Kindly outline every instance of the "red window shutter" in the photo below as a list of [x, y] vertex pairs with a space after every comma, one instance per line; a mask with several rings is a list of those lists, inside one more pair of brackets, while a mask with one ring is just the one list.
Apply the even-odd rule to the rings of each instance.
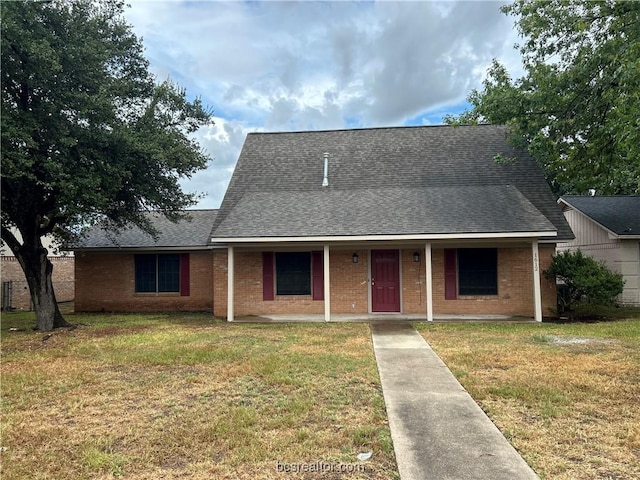
[[181, 253], [180, 256], [180, 296], [190, 296], [190, 257], [189, 253]]
[[455, 300], [457, 297], [457, 268], [456, 261], [457, 253], [456, 249], [444, 249], [445, 294], [445, 300]]
[[274, 256], [273, 252], [263, 252], [263, 300], [266, 301], [274, 300]]
[[312, 251], [312, 296], [313, 300], [324, 300], [324, 258], [323, 251]]

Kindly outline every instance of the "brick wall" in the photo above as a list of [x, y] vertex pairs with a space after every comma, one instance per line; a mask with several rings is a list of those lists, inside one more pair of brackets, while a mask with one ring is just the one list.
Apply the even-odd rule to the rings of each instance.
[[[23, 310], [29, 310], [31, 306], [30, 294], [27, 282], [21, 267], [15, 256], [0, 256], [0, 263], [2, 283], [11, 281], [11, 297], [10, 301], [12, 308]], [[64, 257], [48, 257], [53, 265], [52, 281], [58, 302], [66, 302], [74, 300], [74, 265], [75, 261], [73, 256], [68, 256]], [[3, 299], [3, 305], [10, 300]]]
[[[432, 249], [434, 314], [501, 314], [534, 316], [531, 246], [498, 249], [498, 295], [460, 297], [455, 300], [444, 300], [444, 251], [441, 247]], [[310, 313], [320, 314], [324, 312], [324, 301], [313, 301], [311, 296], [278, 296], [272, 301], [262, 301], [262, 252], [241, 252], [235, 251], [234, 311], [236, 316], [251, 315]], [[331, 250], [330, 258], [331, 313], [367, 313], [369, 309], [368, 250], [363, 249]], [[404, 313], [426, 313], [424, 249], [401, 249], [402, 300]], [[214, 315], [226, 318], [227, 276], [227, 254], [225, 250], [216, 250], [213, 255]], [[543, 315], [556, 315], [556, 297], [555, 284], [541, 277]], [[554, 250], [554, 246], [540, 246], [540, 265], [541, 271], [548, 267]], [[420, 262], [413, 262], [413, 254], [416, 250], [420, 253]], [[359, 256], [358, 264], [354, 264], [351, 257], [355, 251]]]
[[215, 317], [227, 317], [227, 290], [228, 286], [227, 282], [228, 278], [227, 275], [228, 267], [227, 253], [226, 249], [217, 249], [213, 251], [213, 269], [212, 273], [213, 293], [213, 312]]
[[[236, 252], [234, 256], [235, 263], [234, 279], [234, 294], [235, 298], [234, 311], [236, 316], [287, 313], [314, 313], [318, 314], [324, 312], [324, 302], [313, 300], [311, 295], [294, 295], [276, 296], [273, 301], [263, 301], [263, 281], [262, 252]], [[225, 274], [224, 295], [226, 297], [226, 276]], [[226, 309], [222, 315], [226, 317]]]
[[213, 256], [211, 251], [192, 251], [190, 255], [190, 296], [182, 296], [178, 293], [135, 293], [135, 254], [113, 252], [109, 253], [79, 252], [76, 256], [75, 278], [76, 282], [76, 294], [75, 307], [77, 311], [211, 311], [213, 307]]
[[[498, 295], [478, 296], [460, 296], [454, 300], [445, 300], [444, 289], [444, 249], [435, 247], [432, 251], [433, 306], [433, 314], [496, 314], [534, 316], [532, 259], [531, 246], [498, 249]], [[403, 295], [404, 313], [426, 313], [424, 294], [420, 292], [424, 288], [425, 268], [423, 261], [424, 252], [420, 252], [420, 263], [412, 262], [412, 252], [405, 250], [402, 255]], [[556, 292], [555, 283], [547, 280], [541, 274], [541, 287], [543, 316], [556, 316]], [[541, 245], [539, 249], [540, 265], [541, 271], [549, 267], [554, 250], [554, 246]]]
[[[404, 313], [424, 313], [426, 316], [426, 286], [425, 282], [426, 276], [426, 269], [424, 261], [425, 255], [424, 248], [411, 250], [407, 249], [401, 250], [402, 301]], [[413, 262], [413, 252], [419, 252], [419, 262]], [[434, 285], [434, 296], [435, 294], [435, 283], [443, 280], [432, 274]], [[435, 261], [435, 250], [433, 250], [432, 255]], [[434, 309], [434, 313], [439, 313]]]
[[[313, 300], [311, 295], [299, 296], [275, 296], [275, 300], [263, 301], [262, 266], [262, 252], [236, 252], [234, 254], [234, 312], [235, 316], [302, 313], [309, 314], [324, 314], [324, 302], [320, 300]], [[330, 253], [330, 266], [331, 312], [336, 313], [364, 313], [368, 311], [367, 250], [351, 250], [345, 251], [335, 250]], [[214, 255], [214, 316], [227, 317], [227, 253], [223, 250], [215, 250]], [[352, 258], [354, 251], [359, 253], [359, 262], [354, 264]]]
[[[331, 313], [367, 313], [369, 309], [368, 302], [369, 294], [368, 271], [368, 250], [358, 250], [354, 250], [330, 251], [330, 263]], [[358, 263], [354, 264], [352, 257], [353, 253], [357, 253], [359, 257]]]

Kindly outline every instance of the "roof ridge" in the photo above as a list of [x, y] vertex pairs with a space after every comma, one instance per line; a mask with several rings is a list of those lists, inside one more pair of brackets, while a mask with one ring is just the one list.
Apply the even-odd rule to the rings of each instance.
[[500, 124], [472, 124], [456, 125], [438, 124], [436, 125], [402, 125], [390, 126], [368, 127], [361, 127], [330, 129], [308, 130], [269, 131], [260, 131], [250, 132], [246, 135], [269, 135], [292, 134], [304, 133], [311, 134], [315, 133], [348, 132], [356, 132], [376, 130], [411, 129], [425, 129], [448, 128], [464, 128], [471, 127], [475, 128], [480, 127], [508, 128], [504, 125]]
[[[210, 208], [197, 208], [193, 209], [187, 209], [179, 210], [177, 211], [183, 213], [198, 212], [208, 212], [217, 211], [220, 209]], [[145, 213], [162, 213], [166, 211], [164, 210], [159, 209], [156, 209], [152, 210], [148, 210], [142, 211]]]
[[568, 194], [560, 196], [563, 198], [567, 197], [576, 198], [621, 198], [640, 197], [640, 194], [618, 194], [604, 195], [574, 194]]

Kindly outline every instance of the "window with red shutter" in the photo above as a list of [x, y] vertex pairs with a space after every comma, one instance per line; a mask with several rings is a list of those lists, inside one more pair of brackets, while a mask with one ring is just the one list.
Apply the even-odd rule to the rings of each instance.
[[276, 252], [275, 256], [276, 288], [277, 295], [311, 295], [311, 256], [310, 252]]
[[263, 258], [263, 300], [266, 301], [274, 300], [274, 252], [263, 252], [262, 256]]
[[445, 294], [445, 300], [455, 300], [457, 297], [457, 269], [456, 260], [457, 254], [456, 249], [444, 249]]
[[313, 300], [324, 300], [324, 260], [323, 251], [312, 251], [312, 295]]
[[181, 253], [180, 256], [180, 296], [190, 296], [190, 257], [189, 253]]

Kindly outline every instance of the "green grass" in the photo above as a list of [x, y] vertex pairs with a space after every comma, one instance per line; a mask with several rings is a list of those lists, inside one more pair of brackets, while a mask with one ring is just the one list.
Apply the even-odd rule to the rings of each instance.
[[113, 437], [105, 437], [87, 443], [82, 449], [83, 463], [91, 470], [97, 472], [101, 472], [109, 474], [115, 477], [122, 477], [124, 474], [124, 467], [128, 461], [127, 457], [114, 451], [117, 447], [113, 446], [115, 441]]
[[275, 468], [277, 462], [308, 462], [357, 463], [356, 455], [363, 450], [374, 452], [366, 474], [356, 472], [342, 477], [385, 479], [398, 477], [368, 326], [361, 324], [289, 324], [267, 325], [227, 324], [204, 314], [99, 315], [66, 315], [78, 328], [57, 330], [50, 336], [32, 331], [33, 314], [3, 314], [1, 330], [2, 336], [2, 445], [9, 448], [2, 455], [2, 479], [94, 478], [256, 478], [261, 479], [284, 478]]

